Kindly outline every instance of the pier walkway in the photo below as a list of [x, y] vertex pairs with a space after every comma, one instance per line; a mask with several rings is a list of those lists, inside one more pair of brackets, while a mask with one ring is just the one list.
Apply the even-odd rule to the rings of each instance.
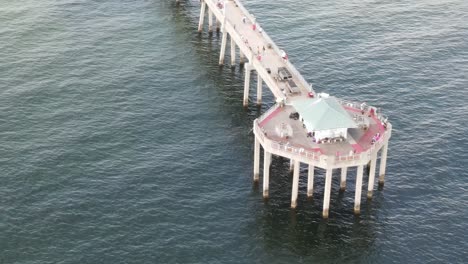
[[263, 29], [255, 17], [248, 12], [239, 0], [200, 0], [201, 5], [198, 31], [203, 32], [206, 15], [208, 13], [208, 29], [211, 33], [215, 26], [222, 34], [222, 38], [219, 64], [224, 66], [226, 49], [229, 36], [231, 65], [235, 67], [238, 51], [240, 64], [244, 64], [245, 74], [243, 105], [247, 106], [249, 102], [251, 72], [256, 71], [258, 80], [256, 100], [257, 104], [262, 104], [263, 82], [270, 89], [276, 100], [276, 104], [252, 123], [255, 136], [254, 157], [254, 181], [258, 181], [260, 172], [260, 147], [264, 148], [263, 175], [263, 197], [269, 197], [269, 175], [272, 154], [290, 159], [290, 168], [293, 172], [293, 182], [291, 200], [291, 207], [296, 208], [298, 195], [300, 164], [308, 164], [307, 195], [312, 198], [314, 187], [314, 171], [319, 168], [326, 170], [323, 206], [323, 217], [328, 218], [333, 169], [341, 169], [340, 190], [345, 191], [348, 168], [357, 167], [354, 213], [360, 214], [361, 194], [364, 166], [369, 166], [368, 189], [367, 198], [371, 200], [374, 187], [377, 159], [380, 158], [379, 183], [383, 186], [386, 166], [388, 143], [391, 136], [392, 126], [387, 117], [382, 114], [380, 109], [363, 103], [346, 101], [323, 93], [316, 93], [295, 67], [290, 62], [286, 53], [277, 46]]
[[[249, 63], [245, 64], [246, 76], [246, 83], [245, 87], [248, 88], [249, 84], [250, 71], [256, 70], [259, 79], [258, 86], [262, 85], [263, 80], [277, 99], [286, 99], [290, 97], [306, 96], [309, 92], [313, 92], [311, 86], [288, 60], [282, 57], [283, 53], [271, 39], [256, 20], [256, 18], [247, 11], [239, 1], [228, 1], [206, 0], [204, 2], [208, 8], [208, 26], [209, 30], [213, 30], [213, 15], [221, 24], [222, 40], [220, 58], [220, 64], [224, 64], [224, 60], [227, 43], [227, 37], [230, 36], [231, 58], [231, 65], [235, 65], [236, 51], [236, 46], [239, 47], [240, 57], [248, 59]], [[201, 14], [199, 24], [199, 31], [203, 30], [203, 25], [206, 12], [202, 2]], [[290, 74], [291, 78], [286, 81], [278, 74], [278, 69], [284, 69], [283, 74]], [[244, 89], [244, 105], [248, 104], [248, 90]], [[261, 103], [261, 86], [257, 91], [257, 103]]]

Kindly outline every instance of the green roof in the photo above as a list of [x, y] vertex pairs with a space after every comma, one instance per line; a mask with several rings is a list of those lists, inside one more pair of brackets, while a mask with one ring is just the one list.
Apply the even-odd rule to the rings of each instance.
[[325, 98], [311, 98], [296, 100], [291, 102], [292, 105], [300, 115], [309, 130], [323, 130], [343, 128], [357, 128], [356, 124], [350, 115], [335, 98], [330, 96]]

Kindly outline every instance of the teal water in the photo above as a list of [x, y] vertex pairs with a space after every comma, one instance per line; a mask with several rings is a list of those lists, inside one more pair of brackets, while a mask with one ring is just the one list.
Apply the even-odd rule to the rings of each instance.
[[385, 188], [375, 192], [373, 201], [362, 200], [362, 216], [353, 216], [354, 192], [353, 173], [349, 174], [348, 190], [340, 195], [337, 173], [332, 188], [330, 220], [321, 220], [323, 172], [317, 171], [315, 199], [307, 201], [305, 193], [305, 173], [301, 174], [299, 205], [295, 211], [290, 209], [291, 179], [286, 160], [275, 158], [272, 165], [269, 202], [263, 202], [258, 186], [252, 185], [253, 146], [252, 121], [274, 101], [270, 93], [264, 97], [265, 104], [261, 110], [252, 104], [246, 111], [242, 107], [243, 72], [240, 68], [218, 67], [220, 36], [197, 33], [199, 1], [184, 1], [178, 8], [173, 1], [153, 0], [140, 1], [42, 0], [0, 1], [0, 263], [410, 263], [468, 263], [468, 175], [467, 171], [468, 69], [468, 4], [464, 0], [378, 1], [315, 1], [308, 3], [286, 0], [243, 1], [274, 40], [287, 51], [291, 60], [317, 90], [382, 107], [392, 122], [394, 129], [390, 147]]

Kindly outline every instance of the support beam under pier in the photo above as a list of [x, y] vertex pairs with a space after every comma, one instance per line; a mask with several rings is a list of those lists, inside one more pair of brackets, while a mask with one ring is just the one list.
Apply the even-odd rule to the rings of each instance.
[[384, 181], [386, 169], [386, 165], [388, 148], [388, 140], [383, 147], [382, 149], [380, 165], [379, 176], [379, 185], [384, 185]]
[[263, 180], [263, 196], [264, 198], [268, 198], [269, 194], [269, 179], [270, 169], [271, 157], [271, 153], [266, 151], [264, 151], [264, 161]]
[[227, 36], [228, 34], [226, 30], [223, 30], [222, 40], [220, 53], [219, 64], [219, 65], [223, 65], [224, 64], [225, 50], [226, 52]]
[[231, 67], [234, 68], [236, 63], [236, 44], [233, 37], [232, 38], [232, 34], [230, 37], [231, 43], [230, 42], [231, 54]]
[[372, 199], [374, 184], [375, 179], [376, 163], [377, 154], [372, 154], [371, 157], [369, 176], [368, 183], [368, 188], [367, 197], [368, 199]]
[[341, 176], [340, 187], [340, 191], [345, 191], [346, 187], [347, 170], [347, 167], [342, 167], [341, 170]]
[[244, 69], [245, 67], [245, 76], [244, 89], [243, 106], [246, 107], [248, 106], [248, 101], [250, 85], [250, 79], [251, 71], [252, 67], [250, 63], [246, 63]]
[[216, 31], [219, 32], [220, 32], [221, 23], [218, 19], [216, 22]]
[[240, 64], [244, 64], [245, 62], [245, 56], [243, 52], [239, 49], [240, 60], [239, 61]]
[[332, 177], [333, 169], [334, 168], [330, 167], [326, 170], [326, 176], [324, 192], [323, 211], [322, 216], [323, 214], [323, 218], [328, 218], [329, 214], [329, 209], [330, 199], [331, 189]]
[[208, 21], [208, 26], [209, 24], [208, 29], [209, 33], [212, 33], [213, 31], [213, 12], [210, 8], [209, 12]]
[[255, 136], [254, 151], [254, 181], [257, 182], [259, 181], [259, 177], [260, 159], [260, 144], [257, 138]]
[[259, 107], [262, 103], [262, 90], [263, 82], [262, 78], [258, 72], [257, 73], [258, 80], [257, 83], [257, 104]]
[[294, 169], [293, 180], [292, 189], [291, 204], [291, 208], [296, 208], [297, 206], [298, 191], [299, 183], [299, 176], [300, 168], [299, 170], [300, 162], [298, 161], [294, 161]]
[[310, 164], [309, 163], [308, 173], [307, 190], [307, 195], [309, 198], [313, 196], [313, 192], [314, 178], [314, 165]]
[[201, 8], [199, 21], [198, 32], [200, 32], [201, 33], [203, 29], [204, 18], [205, 16], [206, 5], [208, 5], [203, 1], [205, 0], [202, 0], [201, 3]]
[[356, 214], [360, 214], [360, 207], [361, 199], [362, 185], [363, 173], [364, 169], [363, 166], [365, 165], [359, 165], [357, 169], [356, 182], [355, 198], [354, 213]]
[[290, 159], [290, 164], [289, 168], [290, 172], [294, 171], [294, 160], [292, 159]]

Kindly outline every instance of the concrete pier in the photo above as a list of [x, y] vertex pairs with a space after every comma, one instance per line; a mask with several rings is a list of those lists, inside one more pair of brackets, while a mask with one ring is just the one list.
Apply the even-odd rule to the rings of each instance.
[[362, 167], [365, 165], [359, 165], [357, 169], [356, 183], [355, 198], [354, 213], [356, 214], [360, 214], [360, 206], [361, 200], [362, 184], [363, 172], [364, 168]]
[[245, 57], [244, 53], [240, 50], [239, 51], [239, 58], [240, 56], [239, 61], [240, 64], [244, 64], [245, 62]]
[[380, 151], [379, 185], [384, 183], [388, 151], [388, 143], [391, 136], [392, 126], [387, 117], [383, 115], [380, 108], [361, 102], [348, 101], [323, 93], [317, 93], [290, 61], [286, 52], [278, 47], [265, 31], [260, 32], [256, 18], [245, 9], [240, 0], [201, 0], [198, 31], [202, 32], [206, 8], [208, 8], [208, 31], [213, 31], [213, 19], [216, 19], [216, 28], [222, 31], [219, 65], [224, 65], [228, 34], [230, 39], [231, 59], [230, 63], [233, 68], [236, 62], [236, 49], [239, 48], [239, 63], [244, 65], [245, 72], [244, 89], [242, 102], [244, 107], [248, 106], [250, 86], [251, 72], [255, 70], [257, 77], [257, 91], [256, 104], [262, 104], [263, 84], [270, 90], [275, 100], [275, 104], [252, 123], [255, 137], [254, 156], [254, 181], [259, 181], [260, 153], [262, 146], [264, 151], [263, 194], [265, 198], [269, 196], [269, 171], [272, 154], [290, 159], [290, 170], [294, 171], [291, 198], [291, 207], [296, 209], [299, 192], [299, 166], [301, 162], [308, 165], [307, 197], [312, 197], [314, 190], [314, 168], [325, 169], [325, 179], [323, 209], [322, 216], [328, 219], [329, 213], [333, 169], [341, 169], [340, 190], [346, 190], [347, 172], [349, 168], [357, 167], [354, 213], [359, 214], [360, 210], [364, 165], [370, 163], [370, 168], [367, 197], [372, 199], [377, 157]]
[[222, 39], [221, 48], [220, 52], [219, 65], [223, 65], [224, 63], [225, 54], [227, 42], [227, 35], [228, 35], [227, 31], [223, 31]]
[[264, 167], [263, 176], [264, 174], [263, 181], [263, 196], [264, 198], [268, 198], [269, 194], [269, 179], [270, 169], [271, 157], [271, 153], [270, 153], [266, 151], [264, 153]]
[[300, 165], [299, 161], [294, 161], [293, 183], [292, 185], [291, 208], [296, 208], [297, 206], [298, 191], [299, 183], [299, 175], [300, 171], [299, 167]]
[[245, 71], [245, 75], [244, 90], [243, 102], [243, 106], [246, 107], [248, 106], [248, 99], [249, 95], [250, 85], [251, 68], [251, 64], [249, 63], [245, 63], [244, 67]]
[[386, 169], [386, 165], [388, 148], [388, 140], [384, 145], [382, 149], [381, 156], [380, 166], [379, 175], [379, 185], [383, 186], [384, 184], [385, 173]]
[[368, 199], [372, 199], [374, 183], [375, 179], [376, 163], [376, 154], [374, 154], [373, 156], [372, 154], [371, 160], [369, 172], [368, 188], [367, 197]]
[[326, 171], [326, 175], [324, 191], [323, 210], [322, 214], [323, 218], [328, 218], [329, 216], [329, 210], [330, 200], [331, 188], [332, 178], [333, 168], [328, 168]]
[[309, 164], [308, 169], [308, 173], [307, 190], [307, 195], [310, 199], [313, 195], [314, 177], [314, 166], [311, 164]]
[[198, 28], [198, 32], [202, 32], [203, 28], [204, 19], [205, 17], [205, 10], [207, 5], [206, 4], [204, 1], [205, 0], [201, 0], [201, 6], [199, 22]]
[[209, 11], [209, 15], [208, 19], [209, 23], [208, 31], [211, 33], [213, 30], [213, 13], [210, 9]]
[[261, 75], [257, 74], [257, 104], [259, 107], [262, 103], [262, 91], [263, 81]]
[[259, 181], [259, 177], [260, 159], [260, 144], [257, 138], [255, 138], [254, 149], [254, 181], [257, 182]]
[[231, 67], [235, 67], [236, 63], [236, 44], [234, 40], [231, 35], [230, 41], [231, 40], [230, 46], [231, 50]]
[[347, 170], [347, 167], [343, 167], [342, 169], [341, 167], [341, 172], [340, 187], [340, 191], [345, 191], [346, 187]]

